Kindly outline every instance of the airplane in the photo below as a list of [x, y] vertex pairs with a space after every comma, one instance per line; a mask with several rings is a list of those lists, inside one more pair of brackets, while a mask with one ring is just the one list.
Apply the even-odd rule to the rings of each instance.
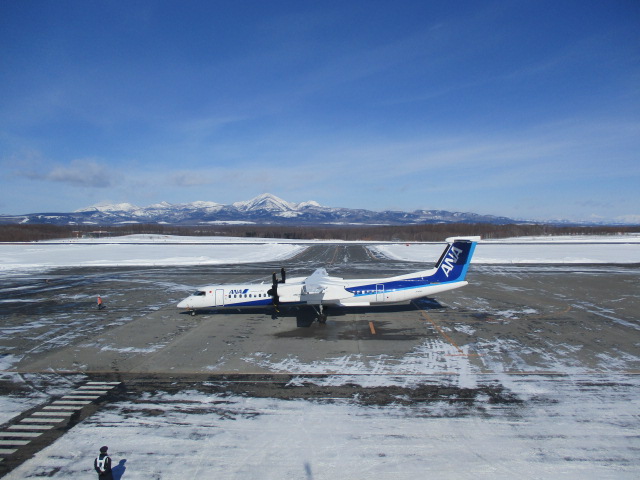
[[184, 309], [194, 316], [198, 310], [211, 309], [265, 307], [272, 306], [278, 313], [280, 307], [309, 305], [316, 311], [319, 323], [326, 323], [327, 317], [323, 309], [329, 306], [352, 307], [374, 306], [388, 304], [407, 303], [416, 299], [462, 287], [468, 284], [465, 278], [477, 243], [481, 237], [454, 237], [445, 239], [448, 244], [434, 268], [392, 277], [365, 279], [346, 279], [329, 276], [325, 268], [319, 268], [309, 276], [286, 279], [285, 269], [281, 268], [281, 277], [278, 281], [277, 274], [273, 272], [271, 284], [228, 284], [210, 285], [199, 289], [191, 295], [177, 304], [177, 308]]

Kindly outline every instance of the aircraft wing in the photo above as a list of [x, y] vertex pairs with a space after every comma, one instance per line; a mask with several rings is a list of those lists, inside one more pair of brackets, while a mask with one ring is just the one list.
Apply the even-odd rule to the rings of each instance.
[[329, 276], [324, 268], [318, 268], [313, 274], [306, 278], [303, 282], [303, 293], [312, 294], [319, 294], [325, 291], [328, 283]]
[[323, 302], [340, 300], [346, 298], [353, 297], [352, 293], [348, 292], [345, 288], [346, 283], [342, 278], [329, 276], [324, 268], [319, 268], [311, 275], [304, 280], [300, 298], [307, 303], [312, 304], [319, 304]]

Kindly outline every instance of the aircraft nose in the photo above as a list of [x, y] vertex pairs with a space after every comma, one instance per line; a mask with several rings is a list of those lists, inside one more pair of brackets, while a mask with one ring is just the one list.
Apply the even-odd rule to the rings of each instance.
[[185, 299], [183, 300], [177, 304], [177, 308], [182, 308], [180, 309], [188, 308], [188, 299]]

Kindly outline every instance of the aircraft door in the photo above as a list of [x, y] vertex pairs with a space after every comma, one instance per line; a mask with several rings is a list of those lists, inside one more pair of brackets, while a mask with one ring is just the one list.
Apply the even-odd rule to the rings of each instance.
[[382, 284], [377, 284], [376, 287], [376, 302], [383, 302], [384, 300], [384, 285]]
[[218, 306], [224, 306], [224, 290], [222, 289], [216, 289], [215, 294], [215, 305]]

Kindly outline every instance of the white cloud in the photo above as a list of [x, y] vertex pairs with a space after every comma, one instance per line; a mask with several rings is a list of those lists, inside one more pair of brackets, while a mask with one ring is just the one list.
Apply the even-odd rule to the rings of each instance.
[[67, 165], [57, 165], [47, 169], [40, 167], [26, 171], [17, 172], [18, 175], [32, 179], [63, 183], [74, 186], [98, 188], [106, 188], [111, 187], [117, 183], [115, 180], [121, 176], [112, 172], [103, 165], [92, 159], [77, 159], [72, 161]]
[[176, 172], [170, 175], [168, 182], [171, 185], [181, 187], [188, 187], [204, 185], [209, 185], [213, 183], [213, 180], [207, 172], [197, 171], [179, 171], [181, 172]]

